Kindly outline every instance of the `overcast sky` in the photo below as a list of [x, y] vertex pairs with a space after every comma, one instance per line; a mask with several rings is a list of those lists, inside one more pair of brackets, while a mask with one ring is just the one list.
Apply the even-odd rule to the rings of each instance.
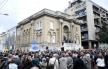
[[[68, 3], [69, 1], [73, 1], [74, 0], [0, 0], [0, 28], [0, 33], [9, 29], [17, 25], [17, 23], [21, 21], [31, 15], [45, 8], [46, 8], [56, 11], [61, 11], [63, 12], [66, 7], [67, 9]], [[108, 10], [108, 6], [107, 3], [108, 5], [108, 0], [91, 0], [103, 7]], [[2, 2], [5, 1], [5, 2], [7, 1], [6, 5], [2, 8], [1, 7], [4, 5], [2, 5], [3, 3]], [[1, 14], [5, 14], [5, 13], [10, 14], [7, 16]]]

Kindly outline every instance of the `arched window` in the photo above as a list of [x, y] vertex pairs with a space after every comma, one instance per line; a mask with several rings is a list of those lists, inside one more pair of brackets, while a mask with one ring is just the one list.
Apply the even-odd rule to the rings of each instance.
[[65, 43], [69, 43], [69, 35], [70, 37], [69, 33], [70, 35], [69, 28], [66, 24], [63, 28], [63, 32], [64, 30], [63, 34], [63, 38]]

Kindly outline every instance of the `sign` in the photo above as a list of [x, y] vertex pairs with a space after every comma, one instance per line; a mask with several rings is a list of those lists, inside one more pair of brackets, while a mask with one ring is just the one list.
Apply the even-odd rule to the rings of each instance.
[[79, 45], [74, 43], [64, 43], [63, 48], [64, 46], [64, 50], [77, 50], [82, 49], [84, 48]]

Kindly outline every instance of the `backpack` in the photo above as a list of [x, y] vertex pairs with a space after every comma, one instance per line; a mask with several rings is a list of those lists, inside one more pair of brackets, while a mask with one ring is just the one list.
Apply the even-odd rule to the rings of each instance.
[[48, 65], [48, 69], [54, 69], [55, 64], [56, 60], [56, 58], [54, 64], [50, 64]]

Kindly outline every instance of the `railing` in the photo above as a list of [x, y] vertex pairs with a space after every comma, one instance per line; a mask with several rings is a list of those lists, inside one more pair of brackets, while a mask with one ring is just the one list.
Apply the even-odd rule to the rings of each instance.
[[95, 23], [95, 26], [102, 27], [100, 24]]
[[88, 31], [88, 28], [82, 28], [81, 31], [82, 32]]
[[94, 18], [101, 18], [99, 16], [95, 15], [94, 14]]
[[97, 10], [93, 9], [94, 12], [98, 14], [100, 14], [99, 10]]

